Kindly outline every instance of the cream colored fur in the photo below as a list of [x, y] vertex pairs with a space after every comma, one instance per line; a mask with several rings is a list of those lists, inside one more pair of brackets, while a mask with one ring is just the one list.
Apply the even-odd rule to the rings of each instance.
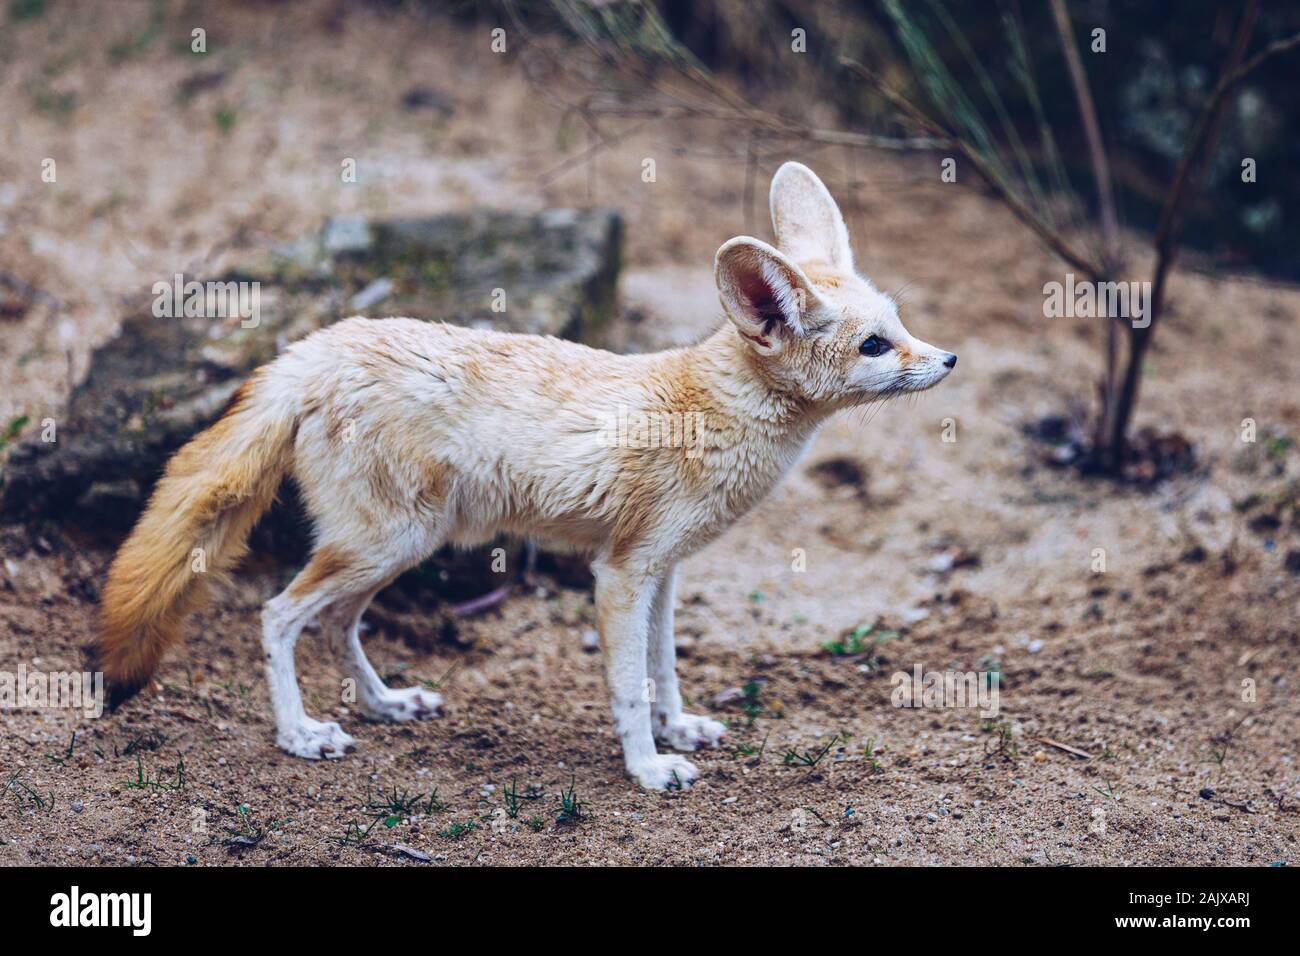
[[[655, 739], [681, 751], [716, 745], [726, 729], [712, 718], [684, 713], [675, 675], [672, 611], [675, 568], [681, 559], [709, 543], [762, 498], [795, 463], [825, 419], [837, 410], [931, 387], [945, 377], [956, 358], [910, 336], [899, 322], [895, 303], [855, 273], [846, 227], [828, 191], [807, 167], [789, 162], [774, 176], [770, 200], [778, 248], [745, 236], [726, 242], [715, 259], [716, 280], [729, 322], [698, 345], [651, 355], [621, 356], [550, 338], [481, 331], [408, 319], [348, 319], [298, 342], [255, 376], [228, 416], [176, 455], [148, 511], [116, 560], [105, 593], [105, 633], [99, 652], [109, 680], [141, 684], [192, 602], [178, 578], [196, 541], [217, 547], [219, 567], [228, 561], [283, 470], [293, 472], [316, 526], [316, 547], [308, 565], [263, 612], [263, 640], [280, 747], [304, 757], [339, 757], [355, 743], [337, 724], [314, 721], [304, 713], [294, 671], [293, 647], [304, 626], [315, 617], [346, 651], [362, 707], [374, 716], [401, 720], [434, 714], [442, 702], [431, 691], [387, 689], [366, 660], [356, 632], [359, 618], [376, 591], [444, 543], [477, 545], [502, 532], [562, 543], [591, 554], [612, 713], [629, 772], [645, 787], [687, 786], [698, 771], [684, 756], [656, 752]], [[692, 423], [691, 442], [657, 447], [620, 439], [608, 422], [627, 410]], [[873, 335], [890, 344], [880, 355], [864, 356], [861, 345]], [[166, 580], [166, 589], [150, 596], [154, 580]]]

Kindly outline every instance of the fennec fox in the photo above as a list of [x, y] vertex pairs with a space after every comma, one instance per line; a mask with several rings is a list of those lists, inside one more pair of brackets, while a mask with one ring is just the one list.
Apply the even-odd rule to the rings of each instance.
[[[675, 674], [673, 615], [675, 566], [752, 508], [794, 464], [827, 417], [838, 410], [932, 387], [952, 370], [957, 357], [918, 340], [902, 328], [894, 301], [855, 272], [845, 220], [823, 183], [806, 166], [787, 162], [771, 181], [770, 206], [777, 246], [744, 236], [725, 242], [716, 255], [714, 276], [728, 322], [698, 345], [647, 355], [618, 355], [551, 338], [483, 331], [407, 319], [347, 319], [297, 342], [243, 383], [224, 416], [173, 456], [145, 512], [113, 563], [103, 593], [101, 634], [94, 652], [116, 703], [143, 687], [202, 592], [202, 579], [234, 566], [251, 526], [271, 503], [284, 474], [293, 474], [315, 526], [315, 546], [308, 565], [263, 609], [262, 640], [279, 747], [306, 758], [340, 757], [355, 745], [338, 724], [308, 718], [297, 685], [293, 647], [312, 618], [345, 650], [361, 709], [374, 718], [405, 720], [435, 715], [442, 698], [424, 688], [389, 689], [366, 659], [358, 634], [358, 620], [377, 591], [446, 542], [469, 547], [504, 533], [562, 543], [590, 554], [611, 709], [629, 773], [647, 789], [689, 785], [698, 771], [684, 756], [656, 752], [656, 739], [681, 752], [718, 744], [726, 728], [716, 720], [684, 712]], [[205, 549], [209, 575], [190, 571], [193, 549]], [[634, 437], [610, 422], [641, 422]]]

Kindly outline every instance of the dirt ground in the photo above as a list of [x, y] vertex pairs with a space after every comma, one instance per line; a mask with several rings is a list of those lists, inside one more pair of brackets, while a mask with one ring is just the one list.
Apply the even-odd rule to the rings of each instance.
[[[186, 627], [186, 644], [165, 660], [154, 692], [97, 721], [59, 710], [0, 712], [0, 864], [212, 865], [673, 864], [1295, 864], [1300, 830], [1297, 523], [1300, 291], [1262, 280], [1181, 271], [1149, 365], [1138, 423], [1188, 437], [1197, 468], [1153, 488], [1119, 487], [1051, 467], [1025, 425], [1089, 402], [1100, 366], [1098, 321], [1043, 318], [1042, 286], [1065, 273], [1003, 209], [967, 183], [939, 184], [936, 158], [791, 148], [762, 164], [761, 183], [787, 157], [813, 165], [844, 204], [861, 270], [900, 298], [912, 332], [962, 356], [950, 380], [918, 400], [832, 421], [782, 487], [719, 541], [684, 565], [678, 592], [679, 673], [691, 705], [731, 724], [726, 748], [695, 755], [703, 777], [689, 792], [644, 793], [625, 776], [607, 710], [588, 593], [543, 584], [474, 619], [428, 654], [372, 627], [367, 649], [391, 681], [441, 684], [445, 717], [403, 726], [366, 723], [336, 704], [340, 672], [312, 634], [300, 644], [301, 683], [312, 716], [340, 720], [361, 747], [340, 762], [307, 763], [276, 750], [260, 659], [257, 611], [291, 570], [249, 572]], [[78, 18], [44, 16], [4, 31], [0, 98], [9, 140], [0, 157], [0, 262], [57, 300], [0, 323], [0, 425], [13, 413], [51, 414], [95, 344], [113, 333], [121, 302], [176, 271], [203, 272], [243, 250], [304, 235], [332, 213], [408, 214], [481, 205], [524, 209], [591, 203], [619, 208], [627, 219], [624, 312], [608, 344], [644, 350], [692, 341], [720, 320], [709, 269], [717, 245], [746, 228], [771, 233], [746, 205], [736, 132], [702, 123], [656, 124], [567, 169], [555, 166], [578, 153], [556, 96], [531, 84], [516, 57], [489, 52], [489, 29], [332, 3], [169, 5], [166, 21], [149, 28], [151, 4], [94, 5]], [[0, 530], [0, 659], [4, 670], [76, 670], [110, 552], [53, 529]], [[894, 707], [892, 673], [922, 669], [1001, 673], [1000, 714], [987, 720], [971, 709]], [[822, 646], [872, 624], [862, 648], [835, 655]], [[194, 25], [209, 31], [205, 60], [182, 53]], [[339, 184], [339, 162], [356, 157], [360, 182]], [[57, 159], [57, 183], [41, 182], [43, 158]], [[656, 158], [657, 182], [641, 181], [644, 157]], [[1242, 442], [1244, 418], [1257, 421], [1258, 441]], [[576, 817], [561, 808], [566, 789], [582, 804]]]

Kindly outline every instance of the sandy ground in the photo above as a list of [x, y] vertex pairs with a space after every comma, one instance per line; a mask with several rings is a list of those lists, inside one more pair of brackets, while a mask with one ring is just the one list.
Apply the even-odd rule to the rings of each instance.
[[[643, 793], [625, 777], [605, 703], [598, 655], [583, 648], [593, 617], [588, 593], [546, 584], [462, 625], [428, 654], [375, 627], [367, 644], [378, 669], [396, 682], [433, 681], [448, 699], [442, 720], [395, 726], [365, 723], [336, 704], [340, 672], [312, 634], [298, 654], [309, 713], [342, 722], [362, 746], [341, 762], [307, 764], [275, 749], [257, 638], [257, 606], [285, 583], [289, 569], [253, 571], [187, 626], [187, 643], [164, 662], [156, 692], [99, 721], [56, 710], [0, 713], [0, 863], [429, 865], [433, 864], [1267, 864], [1297, 861], [1300, 715], [1295, 674], [1300, 606], [1296, 501], [1300, 292], [1263, 281], [1180, 273], [1149, 365], [1138, 423], [1184, 434], [1196, 447], [1198, 468], [1153, 490], [1118, 488], [1048, 467], [1024, 425], [1078, 405], [1097, 379], [1101, 327], [1094, 321], [1043, 318], [1041, 286], [1064, 272], [1003, 209], [963, 183], [940, 185], [935, 158], [808, 152], [796, 146], [763, 162], [762, 182], [785, 157], [816, 167], [846, 206], [860, 269], [900, 298], [912, 332], [961, 354], [956, 374], [919, 400], [832, 421], [788, 481], [721, 540], [683, 565], [677, 636], [685, 694], [732, 726], [725, 749], [696, 755], [703, 779], [687, 793]], [[709, 270], [716, 245], [746, 228], [771, 233], [745, 204], [739, 147], [729, 131], [702, 125], [656, 125], [557, 175], [555, 166], [578, 151], [555, 95], [530, 85], [516, 57], [489, 53], [488, 29], [319, 4], [171, 7], [148, 42], [149, 5], [123, 3], [69, 21], [49, 16], [5, 32], [0, 97], [12, 140], [0, 157], [0, 262], [59, 301], [0, 322], [0, 424], [16, 413], [52, 414], [95, 343], [112, 334], [122, 301], [177, 271], [200, 272], [257, 245], [296, 238], [338, 211], [403, 214], [481, 205], [520, 208], [592, 203], [620, 208], [629, 224], [623, 318], [610, 333], [610, 347], [643, 350], [691, 341], [719, 321]], [[53, 530], [0, 531], [0, 661], [6, 669], [75, 669], [109, 555]], [[971, 709], [893, 707], [891, 674], [914, 668], [1001, 673], [1000, 714], [987, 720]], [[821, 646], [871, 624], [898, 637], [839, 656]], [[195, 24], [210, 33], [205, 60], [178, 52]], [[448, 108], [407, 108], [403, 96], [419, 87]], [[357, 157], [360, 183], [340, 184], [337, 169]], [[577, 819], [560, 811], [569, 786], [583, 806]], [[44, 157], [57, 159], [57, 183], [40, 181]], [[656, 158], [657, 183], [641, 181], [643, 158]], [[1257, 421], [1259, 441], [1241, 441], [1242, 419]]]

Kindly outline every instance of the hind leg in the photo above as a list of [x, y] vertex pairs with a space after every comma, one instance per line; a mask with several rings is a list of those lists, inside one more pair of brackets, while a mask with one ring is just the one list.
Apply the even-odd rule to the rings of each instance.
[[262, 613], [263, 633], [262, 637], [269, 690], [276, 724], [276, 743], [284, 750], [297, 756], [313, 759], [342, 757], [345, 753], [355, 749], [355, 741], [336, 723], [313, 720], [305, 712], [296, 676], [294, 650], [303, 627], [333, 596], [327, 591], [312, 586], [319, 568], [318, 559], [314, 558], [285, 591], [267, 603]]
[[394, 689], [386, 686], [365, 655], [359, 635], [360, 620], [378, 587], [360, 595], [353, 595], [337, 600], [321, 616], [322, 630], [346, 652], [348, 672], [355, 682], [358, 703], [362, 711], [372, 719], [395, 721], [430, 718], [438, 715], [442, 704], [441, 695], [421, 687]]
[[[277, 728], [277, 744], [290, 753], [312, 759], [340, 757], [356, 744], [336, 723], [315, 721], [305, 714], [295, 672], [294, 647], [305, 624], [339, 601], [353, 601], [355, 610], [348, 613], [352, 632], [365, 604], [357, 600], [362, 595], [367, 599], [386, 583], [430, 551], [431, 534], [410, 525], [403, 531], [392, 528], [385, 538], [377, 533], [369, 541], [353, 533], [350, 538], [334, 533], [324, 534], [311, 559], [284, 592], [268, 602], [263, 613], [263, 637], [269, 684]], [[368, 693], [383, 685], [367, 662], [362, 684]]]

